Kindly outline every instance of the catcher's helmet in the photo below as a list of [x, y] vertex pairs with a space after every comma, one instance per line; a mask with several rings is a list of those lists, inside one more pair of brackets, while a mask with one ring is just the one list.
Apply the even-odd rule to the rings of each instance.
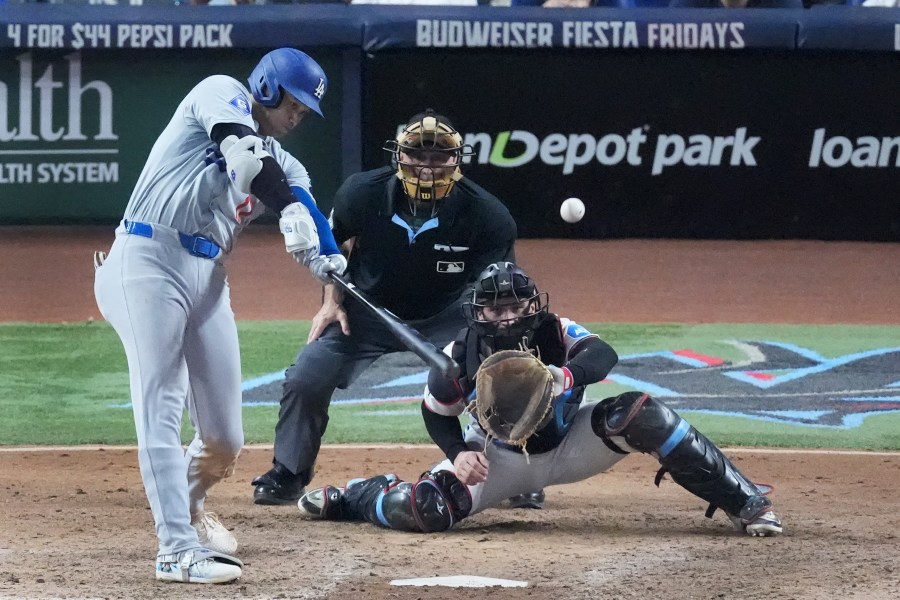
[[254, 69], [248, 79], [251, 91], [255, 100], [264, 106], [273, 108], [279, 105], [283, 97], [283, 90], [287, 91], [299, 101], [321, 116], [323, 115], [319, 105], [327, 88], [327, 77], [319, 64], [304, 52], [291, 48], [279, 48], [265, 55]]
[[541, 324], [548, 313], [548, 293], [540, 292], [533, 280], [520, 267], [510, 262], [498, 262], [488, 266], [479, 276], [472, 289], [469, 301], [462, 306], [464, 316], [470, 328], [477, 332], [494, 350], [511, 349], [521, 349], [522, 344], [529, 345], [536, 330]]
[[392, 155], [392, 163], [397, 169], [397, 176], [401, 181], [405, 192], [409, 198], [426, 202], [444, 199], [462, 175], [459, 167], [462, 157], [474, 154], [472, 147], [463, 143], [462, 136], [453, 126], [447, 117], [435, 113], [434, 109], [426, 109], [426, 111], [412, 116], [394, 140], [385, 141], [384, 149]]

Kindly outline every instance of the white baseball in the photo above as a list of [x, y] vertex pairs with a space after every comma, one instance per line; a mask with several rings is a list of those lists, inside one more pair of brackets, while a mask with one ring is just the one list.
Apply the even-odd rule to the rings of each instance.
[[565, 200], [560, 207], [560, 215], [563, 220], [569, 223], [575, 223], [581, 220], [585, 213], [585, 205], [580, 199], [572, 197]]

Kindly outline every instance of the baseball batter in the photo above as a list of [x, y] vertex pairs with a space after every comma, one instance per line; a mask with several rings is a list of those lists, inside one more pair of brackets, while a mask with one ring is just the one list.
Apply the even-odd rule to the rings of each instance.
[[[321, 115], [320, 103], [327, 88], [327, 76], [313, 59], [296, 49], [282, 48], [265, 55], [249, 77], [249, 89], [232, 77], [217, 74], [201, 81], [183, 99], [153, 147], [126, 208], [107, 259], [96, 271], [95, 294], [100, 310], [119, 335], [127, 357], [141, 473], [159, 539], [156, 579], [196, 583], [221, 583], [237, 579], [242, 573], [235, 537], [203, 506], [210, 487], [231, 473], [243, 443], [239, 345], [224, 264], [240, 231], [267, 208], [279, 212], [286, 250], [323, 282], [330, 271], [343, 272], [346, 264], [310, 192], [310, 178], [305, 167], [274, 140], [295, 128], [312, 111]], [[181, 443], [181, 421], [186, 404], [196, 435], [185, 452]]]
[[[595, 403], [582, 403], [586, 386], [604, 379], [619, 358], [608, 344], [576, 323], [549, 312], [547, 298], [524, 271], [513, 263], [496, 263], [482, 273], [465, 308], [468, 326], [446, 350], [460, 366], [462, 375], [458, 380], [444, 380], [435, 369], [430, 372], [422, 406], [427, 431], [448, 457], [415, 482], [404, 482], [391, 475], [351, 481], [346, 488], [328, 486], [307, 492], [298, 502], [302, 516], [313, 519], [367, 520], [379, 526], [408, 531], [432, 532], [446, 530], [463, 518], [496, 505], [511, 496], [546, 486], [575, 482], [602, 473], [634, 451], [652, 454], [662, 466], [656, 483], [666, 471], [681, 486], [709, 503], [708, 517], [721, 508], [738, 528], [754, 536], [778, 535], [783, 528], [767, 497], [729, 461], [712, 442], [660, 401], [640, 392], [630, 392]], [[475, 414], [463, 433], [458, 418], [475, 396], [483, 393], [476, 376], [487, 357], [504, 350], [528, 351], [549, 368], [547, 390], [551, 408], [521, 446], [489, 438]], [[516, 385], [501, 378], [494, 386]]]

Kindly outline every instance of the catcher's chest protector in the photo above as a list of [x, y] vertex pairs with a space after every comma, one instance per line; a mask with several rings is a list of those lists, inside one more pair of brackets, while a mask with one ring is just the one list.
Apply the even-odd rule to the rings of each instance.
[[[550, 313], [535, 333], [531, 344], [526, 348], [520, 348], [530, 352], [539, 358], [545, 364], [563, 365], [566, 358], [566, 349], [558, 316]], [[477, 371], [483, 359], [480, 354], [483, 345], [480, 337], [471, 330], [468, 330], [463, 346], [465, 350], [465, 360], [455, 354], [460, 345], [455, 345], [453, 358], [459, 363], [465, 364], [467, 376], [468, 390], [474, 389], [474, 375]]]

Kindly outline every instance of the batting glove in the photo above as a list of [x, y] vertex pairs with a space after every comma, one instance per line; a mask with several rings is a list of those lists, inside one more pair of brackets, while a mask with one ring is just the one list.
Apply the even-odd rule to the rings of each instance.
[[316, 225], [307, 208], [298, 202], [294, 202], [283, 209], [279, 221], [279, 227], [284, 237], [286, 251], [294, 256], [296, 261], [308, 267], [313, 260], [318, 257], [320, 246]]
[[321, 255], [314, 258], [309, 262], [308, 267], [315, 278], [322, 283], [330, 283], [329, 273], [334, 272], [338, 274], [343, 274], [347, 267], [347, 259], [341, 254], [333, 254], [329, 255]]
[[246, 195], [250, 194], [251, 183], [261, 170], [263, 166], [262, 159], [270, 155], [263, 149], [263, 139], [252, 135], [241, 138], [231, 134], [220, 143], [220, 150], [225, 160], [228, 177], [237, 190]]
[[553, 377], [553, 389], [552, 393], [554, 397], [556, 397], [570, 390], [573, 386], [574, 382], [573, 377], [568, 368], [564, 367], [557, 367], [553, 365], [548, 365], [547, 367]]

